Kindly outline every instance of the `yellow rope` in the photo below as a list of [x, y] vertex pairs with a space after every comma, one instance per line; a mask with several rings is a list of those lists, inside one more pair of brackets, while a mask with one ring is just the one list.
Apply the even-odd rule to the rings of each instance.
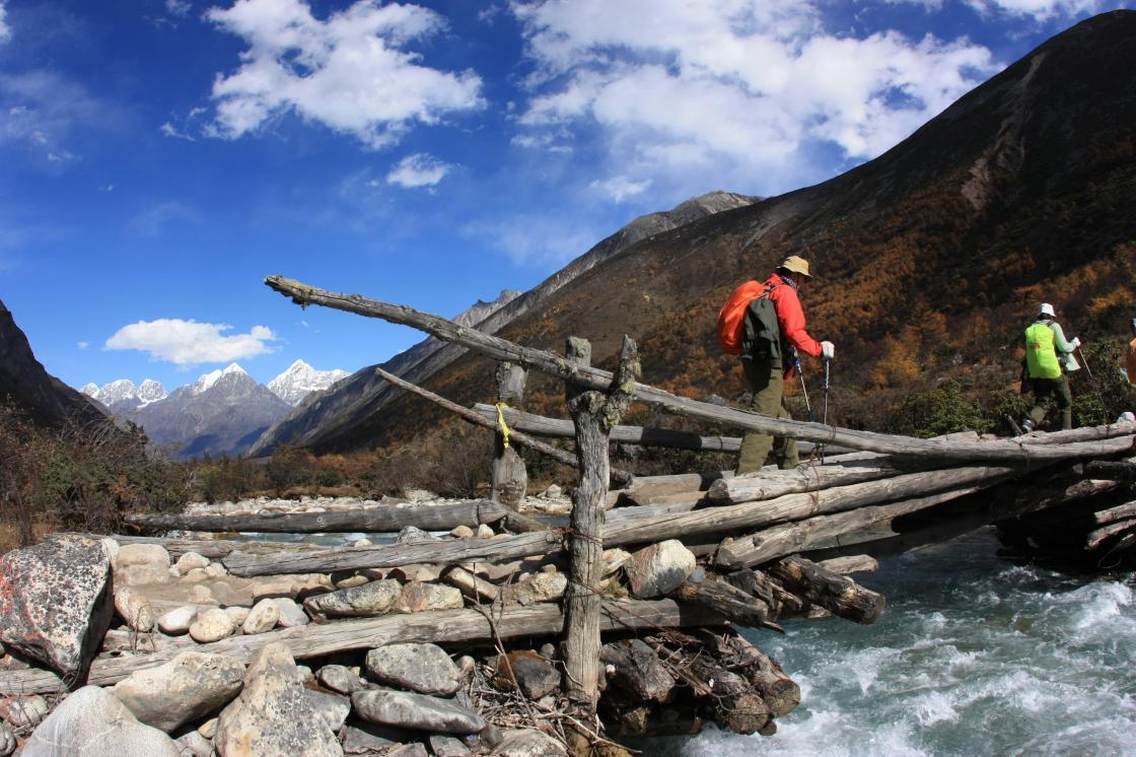
[[510, 430], [506, 422], [504, 414], [504, 409], [508, 406], [503, 402], [496, 403], [498, 429], [502, 435], [503, 447], [508, 449], [509, 445]]

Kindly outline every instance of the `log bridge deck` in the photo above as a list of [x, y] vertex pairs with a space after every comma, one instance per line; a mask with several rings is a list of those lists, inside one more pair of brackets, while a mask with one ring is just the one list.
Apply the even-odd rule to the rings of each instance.
[[[382, 377], [493, 431], [498, 440], [490, 498], [439, 505], [409, 503], [347, 512], [294, 514], [136, 516], [129, 521], [139, 531], [396, 531], [411, 526], [434, 531], [491, 523], [503, 533], [491, 539], [460, 539], [337, 549], [210, 540], [121, 537], [163, 542], [173, 553], [195, 551], [218, 559], [235, 576], [386, 570], [429, 563], [482, 599], [498, 591], [478, 568], [527, 560], [563, 566], [570, 580], [562, 606], [500, 607], [493, 622], [481, 608], [348, 620], [217, 642], [217, 649], [246, 658], [270, 640], [283, 640], [298, 658], [407, 640], [470, 644], [539, 636], [561, 636], [571, 723], [602, 722], [609, 737], [690, 730], [707, 717], [735, 731], [773, 733], [774, 719], [795, 707], [800, 692], [774, 661], [727, 627], [732, 625], [779, 631], [785, 618], [832, 616], [869, 625], [885, 611], [885, 598], [847, 576], [875, 568], [875, 557], [939, 541], [993, 522], [1018, 546], [1051, 546], [1104, 562], [1125, 558], [1136, 543], [1136, 501], [1131, 483], [1136, 466], [1136, 424], [1127, 423], [997, 440], [970, 433], [918, 439], [774, 418], [677, 396], [639, 381], [637, 348], [627, 337], [615, 375], [591, 366], [587, 342], [571, 338], [565, 356], [527, 347], [400, 305], [323, 290], [275, 275], [265, 283], [302, 306], [315, 304], [404, 324], [499, 361], [496, 386], [512, 444], [505, 444], [496, 405], [461, 407], [381, 370]], [[639, 477], [610, 467], [607, 442], [733, 452], [747, 430], [792, 437], [828, 450], [797, 470]], [[517, 444], [580, 469], [569, 523], [523, 510], [528, 477]], [[611, 590], [629, 551], [655, 554], [678, 542], [698, 560], [663, 597], [640, 590], [631, 578], [631, 597]], [[739, 430], [733, 437], [621, 426], [619, 419], [630, 401], [654, 404], [672, 413]], [[563, 379], [572, 420], [551, 419], [523, 412], [525, 370], [540, 370]], [[172, 650], [130, 657], [100, 656], [91, 669], [91, 678], [105, 684], [171, 657]], [[0, 688], [48, 686], [42, 671], [0, 674]], [[572, 753], [585, 754], [598, 731], [569, 727], [567, 743]], [[555, 445], [555, 439], [574, 439], [574, 452]], [[686, 699], [669, 694], [673, 683], [685, 687]]]

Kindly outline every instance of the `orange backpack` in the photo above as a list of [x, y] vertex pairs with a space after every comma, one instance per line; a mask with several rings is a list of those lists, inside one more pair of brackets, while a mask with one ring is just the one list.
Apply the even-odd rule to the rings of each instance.
[[731, 355], [739, 355], [742, 351], [742, 330], [747, 309], [750, 303], [762, 295], [767, 289], [765, 284], [756, 280], [751, 280], [744, 283], [735, 289], [721, 309], [718, 317], [717, 328], [718, 341], [724, 351]]

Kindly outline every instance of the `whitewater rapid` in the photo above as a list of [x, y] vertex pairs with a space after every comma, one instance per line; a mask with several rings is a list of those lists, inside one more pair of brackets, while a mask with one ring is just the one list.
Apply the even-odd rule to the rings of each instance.
[[694, 738], [654, 740], [641, 745], [645, 753], [697, 757], [776, 755], [896, 756], [909, 755], [1116, 755], [1136, 753], [1136, 574], [1103, 577], [1065, 575], [1034, 565], [1018, 566], [997, 558], [994, 534], [987, 530], [885, 561], [877, 573], [856, 576], [866, 586], [886, 593], [890, 605], [881, 620], [868, 628], [838, 620], [793, 623], [782, 638], [770, 632], [746, 632], [749, 637], [776, 658], [802, 687], [802, 706], [778, 722], [780, 731], [772, 738], [734, 735], [711, 729]]

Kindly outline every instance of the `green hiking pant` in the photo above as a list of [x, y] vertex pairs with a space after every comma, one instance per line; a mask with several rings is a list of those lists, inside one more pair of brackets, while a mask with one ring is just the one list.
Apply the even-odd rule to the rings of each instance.
[[1033, 378], [1029, 379], [1031, 392], [1034, 396], [1034, 407], [1030, 410], [1028, 416], [1038, 428], [1045, 418], [1046, 413], [1045, 400], [1051, 397], [1055, 400], [1057, 407], [1062, 412], [1062, 430], [1072, 429], [1072, 400], [1067, 376], [1063, 375], [1055, 379]]
[[[752, 393], [751, 410], [769, 417], [792, 419], [784, 403], [784, 375], [781, 367], [774, 367], [768, 362], [757, 362], [743, 359], [742, 363], [748, 388]], [[748, 432], [744, 437], [741, 445], [737, 470], [738, 474], [758, 471], [762, 468], [771, 449], [780, 468], [785, 469], [795, 468], [800, 462], [796, 441], [792, 438], [776, 437], [756, 432]]]

